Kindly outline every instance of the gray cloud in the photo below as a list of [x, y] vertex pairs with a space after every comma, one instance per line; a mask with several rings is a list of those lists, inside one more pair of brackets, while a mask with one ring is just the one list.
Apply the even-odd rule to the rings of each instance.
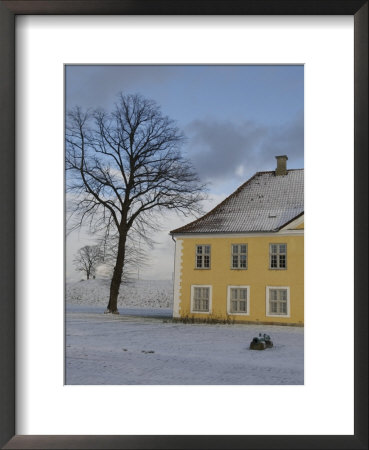
[[248, 121], [236, 124], [227, 121], [223, 122], [211, 120], [195, 120], [188, 125], [185, 131], [188, 138], [187, 152], [202, 178], [211, 182], [221, 182], [232, 177], [238, 177], [241, 182], [257, 171], [268, 170], [273, 170], [275, 166], [275, 155], [285, 154], [289, 157], [288, 168], [303, 168], [303, 147], [304, 143], [303, 118], [302, 111], [294, 120], [279, 127], [266, 125]]
[[304, 151], [304, 121], [303, 112], [301, 111], [293, 120], [279, 127], [273, 127], [269, 129], [261, 148], [260, 156], [262, 161], [266, 162], [265, 157], [269, 158], [270, 156], [280, 154], [286, 154], [289, 158], [289, 165], [300, 164], [300, 165], [293, 168], [301, 168], [303, 163]]
[[148, 82], [149, 86], [156, 85], [162, 85], [177, 75], [178, 69], [176, 66], [163, 66], [117, 65], [68, 65], [66, 71], [66, 97], [67, 109], [77, 105], [84, 107], [82, 108], [110, 107], [116, 100], [116, 96], [119, 92], [130, 93], [136, 93], [138, 84], [142, 86]]

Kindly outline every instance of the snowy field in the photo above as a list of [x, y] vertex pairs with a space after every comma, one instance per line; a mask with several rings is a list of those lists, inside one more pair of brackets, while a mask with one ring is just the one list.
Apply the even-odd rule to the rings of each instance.
[[[164, 281], [141, 281], [123, 286], [118, 305], [121, 315], [104, 315], [108, 293], [108, 284], [99, 280], [91, 280], [67, 285], [66, 330], [66, 384], [147, 385], [243, 385], [295, 385], [304, 383], [304, 328], [279, 326], [184, 324], [171, 322], [172, 283]], [[275, 346], [262, 352], [249, 350], [249, 342], [260, 332], [270, 334]]]
[[[118, 309], [120, 310], [123, 306], [126, 308], [153, 309], [172, 308], [173, 302], [173, 282], [166, 280], [157, 280], [153, 281], [145, 280], [135, 280], [121, 285], [118, 300]], [[100, 280], [92, 280], [67, 283], [66, 292], [67, 304], [81, 305], [100, 306], [106, 309], [109, 297], [110, 281], [104, 279]]]

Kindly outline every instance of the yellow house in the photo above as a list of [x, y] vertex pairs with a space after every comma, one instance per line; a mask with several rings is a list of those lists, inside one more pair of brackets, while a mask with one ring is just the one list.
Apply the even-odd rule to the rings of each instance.
[[275, 171], [258, 172], [216, 207], [202, 217], [170, 233], [175, 240], [174, 299], [173, 316], [180, 318], [231, 320], [237, 322], [302, 325], [304, 321], [304, 169], [287, 170], [287, 156], [277, 156], [277, 167]]

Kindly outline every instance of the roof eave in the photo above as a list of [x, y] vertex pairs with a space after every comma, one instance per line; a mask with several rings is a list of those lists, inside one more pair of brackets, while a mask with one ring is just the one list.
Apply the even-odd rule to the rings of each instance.
[[254, 234], [263, 233], [272, 233], [277, 232], [280, 230], [278, 229], [273, 229], [269, 230], [255, 230], [249, 231], [251, 230], [233, 231], [180, 231], [174, 230], [168, 233], [171, 235], [181, 234], [182, 235], [196, 235], [201, 234], [205, 235], [222, 234], [241, 234], [245, 233], [249, 234], [256, 233]]
[[294, 221], [300, 217], [304, 215], [304, 211], [303, 211], [297, 215], [283, 224], [277, 229], [276, 230], [276, 231], [280, 231], [281, 230]]

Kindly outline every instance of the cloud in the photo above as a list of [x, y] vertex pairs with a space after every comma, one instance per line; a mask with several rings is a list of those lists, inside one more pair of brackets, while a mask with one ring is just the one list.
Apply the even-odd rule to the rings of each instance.
[[192, 122], [187, 126], [185, 131], [188, 138], [187, 153], [197, 169], [202, 179], [215, 183], [222, 182], [228, 179], [236, 178], [241, 182], [251, 176], [258, 171], [275, 169], [275, 156], [285, 154], [289, 157], [288, 167], [301, 168], [303, 163], [303, 147], [304, 143], [303, 115], [301, 111], [292, 121], [278, 127], [247, 121], [239, 123], [232, 123], [228, 121], [217, 121], [208, 119], [196, 120]]
[[288, 164], [291, 169], [294, 164], [301, 164], [293, 168], [301, 168], [303, 163], [304, 151], [304, 121], [303, 112], [301, 111], [293, 120], [279, 127], [274, 127], [270, 128], [261, 147], [261, 149], [259, 157], [261, 162], [265, 163], [273, 156], [286, 154], [289, 157]]
[[116, 101], [118, 92], [129, 93], [137, 93], [137, 86], [141, 86], [141, 91], [144, 86], [149, 86], [152, 90], [153, 86], [164, 85], [170, 80], [177, 75], [178, 70], [176, 66], [168, 66], [112, 65], [68, 65], [66, 72], [66, 92], [67, 110], [75, 105], [79, 105], [85, 108], [95, 108], [100, 107], [109, 109]]
[[190, 123], [186, 128], [185, 132], [189, 139], [190, 148], [188, 153], [202, 177], [209, 181], [219, 179], [223, 180], [232, 176], [236, 173], [238, 168], [247, 162], [247, 155], [252, 154], [253, 150], [262, 139], [266, 132], [265, 127], [256, 124], [252, 122], [244, 122], [238, 125], [234, 123], [211, 120], [198, 119]]

